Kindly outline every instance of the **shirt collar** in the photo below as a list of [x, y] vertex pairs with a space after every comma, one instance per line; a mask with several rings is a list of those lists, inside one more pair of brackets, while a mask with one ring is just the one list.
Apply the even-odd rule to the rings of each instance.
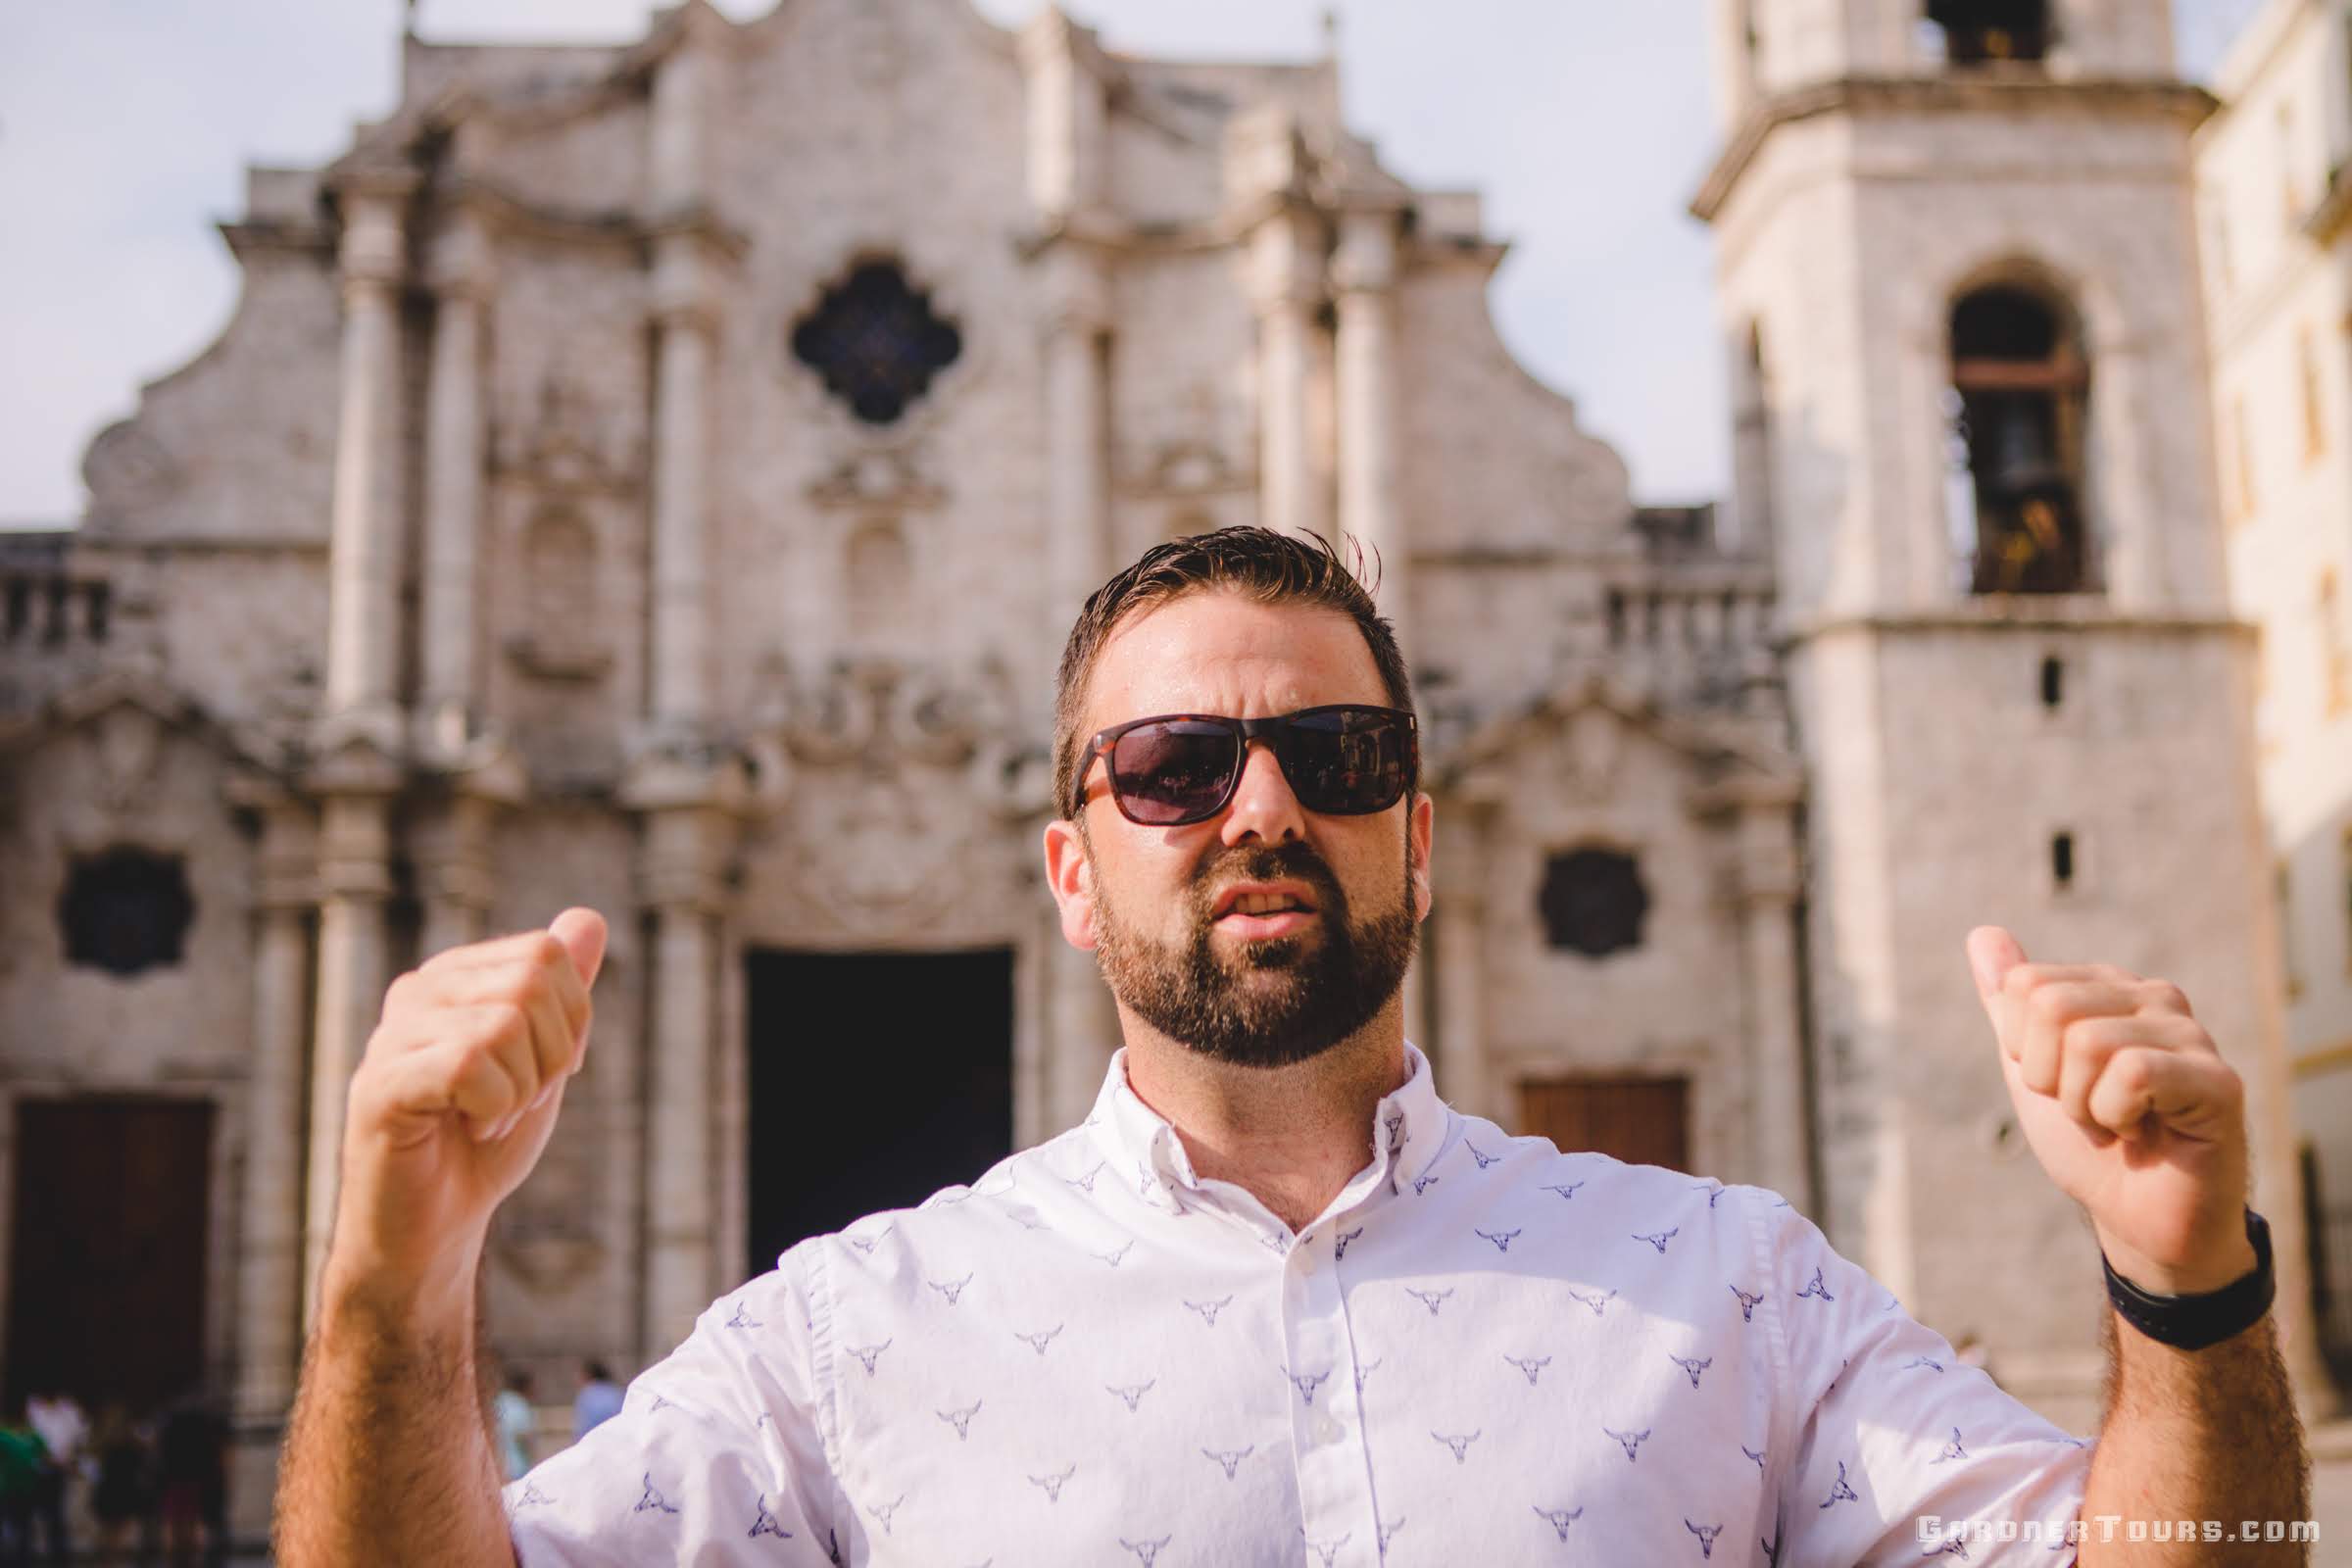
[[[1200, 1185], [1175, 1128], [1135, 1095], [1126, 1073], [1127, 1048], [1121, 1047], [1112, 1056], [1095, 1105], [1085, 1122], [1102, 1152], [1140, 1186], [1162, 1185], [1197, 1191]], [[1369, 1146], [1369, 1170], [1378, 1179], [1396, 1189], [1420, 1177], [1444, 1149], [1452, 1114], [1435, 1091], [1433, 1070], [1427, 1056], [1408, 1040], [1403, 1046], [1408, 1069], [1406, 1081], [1377, 1103]]]

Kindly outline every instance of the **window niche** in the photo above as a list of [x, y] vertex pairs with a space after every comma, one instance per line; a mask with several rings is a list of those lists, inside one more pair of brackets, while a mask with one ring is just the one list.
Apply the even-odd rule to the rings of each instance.
[[1966, 523], [1974, 523], [1970, 591], [1977, 594], [2072, 593], [2089, 590], [2082, 497], [2089, 374], [2070, 315], [2031, 288], [2001, 283], [1978, 289], [1957, 301], [1950, 319], [1952, 451], [1964, 467]]
[[131, 847], [116, 847], [94, 855], [74, 857], [57, 909], [68, 964], [97, 968], [126, 979], [150, 968], [180, 964], [195, 906], [182, 858]]
[[2036, 63], [2045, 60], [2053, 40], [2048, 0], [1927, 0], [1926, 19], [1940, 36], [1945, 63], [1957, 66], [1982, 66], [2008, 63]]
[[1615, 850], [1587, 846], [1550, 856], [1547, 859], [1538, 901], [1548, 947], [1596, 958], [1641, 946], [1650, 899], [1634, 856]]
[[861, 522], [849, 536], [844, 547], [845, 597], [849, 628], [854, 636], [868, 640], [888, 631], [894, 623], [906, 620], [911, 565], [907, 541], [898, 520], [877, 516]]
[[506, 643], [510, 655], [529, 672], [550, 680], [588, 680], [601, 676], [611, 662], [600, 602], [598, 547], [595, 532], [584, 518], [567, 507], [556, 505], [535, 514], [525, 529], [520, 552], [522, 566], [522, 625]]
[[821, 377], [827, 390], [842, 400], [860, 422], [881, 426], [896, 422], [928, 389], [935, 376], [958, 359], [963, 345], [959, 328], [934, 312], [928, 291], [915, 289], [897, 261], [874, 257], [857, 263], [842, 279], [826, 287], [815, 304], [793, 324], [789, 342], [794, 357]]

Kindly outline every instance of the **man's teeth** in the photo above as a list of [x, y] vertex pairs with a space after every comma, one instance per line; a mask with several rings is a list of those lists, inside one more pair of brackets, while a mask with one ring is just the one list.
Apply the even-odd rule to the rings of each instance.
[[1248, 894], [1237, 899], [1230, 912], [1248, 915], [1259, 915], [1301, 907], [1297, 901], [1289, 896], [1258, 894]]

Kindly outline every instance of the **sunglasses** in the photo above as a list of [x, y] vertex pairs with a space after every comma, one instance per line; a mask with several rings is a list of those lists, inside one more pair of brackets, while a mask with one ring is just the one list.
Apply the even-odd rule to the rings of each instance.
[[1079, 758], [1073, 817], [1084, 808], [1086, 780], [1097, 756], [1105, 758], [1110, 792], [1123, 817], [1142, 826], [1173, 826], [1200, 822], [1224, 809], [1239, 786], [1251, 739], [1267, 740], [1296, 798], [1308, 811], [1338, 815], [1371, 814], [1395, 806], [1418, 777], [1417, 720], [1409, 710], [1338, 704], [1256, 719], [1196, 714], [1159, 715], [1133, 720], [1096, 733]]

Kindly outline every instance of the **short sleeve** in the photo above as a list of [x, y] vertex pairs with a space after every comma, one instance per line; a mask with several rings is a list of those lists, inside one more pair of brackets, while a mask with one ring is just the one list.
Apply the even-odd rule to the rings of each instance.
[[1817, 1227], [1785, 1205], [1766, 1209], [1763, 1225], [1787, 1350], [1793, 1458], [1782, 1477], [1776, 1561], [1785, 1564], [1916, 1564], [1925, 1558], [2065, 1568], [2074, 1561], [2065, 1532], [2080, 1516], [2092, 1446], [2067, 1434], [1999, 1388], [1989, 1375], [1959, 1360], [1946, 1340], [1910, 1317], [1883, 1285], [1833, 1250]]
[[519, 1568], [579, 1568], [662, 1561], [706, 1565], [815, 1565], [837, 1561], [830, 1527], [836, 1491], [823, 1441], [821, 1390], [811, 1352], [816, 1319], [805, 1272], [808, 1255], [797, 1249], [770, 1271], [716, 1301], [701, 1315], [686, 1342], [628, 1385], [619, 1412], [503, 1490], [503, 1500]]

